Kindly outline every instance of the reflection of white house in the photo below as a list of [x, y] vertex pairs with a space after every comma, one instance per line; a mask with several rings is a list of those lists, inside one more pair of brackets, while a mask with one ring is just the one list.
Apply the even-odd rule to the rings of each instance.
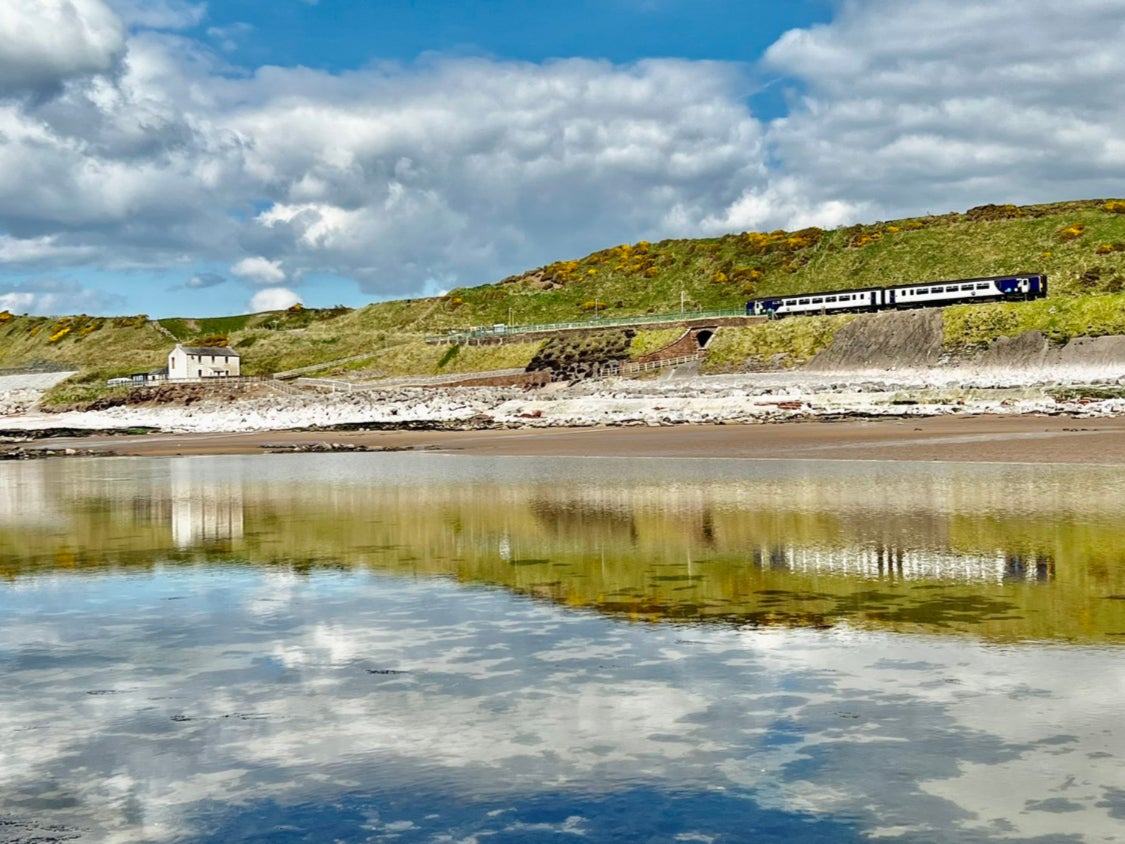
[[240, 375], [240, 355], [230, 347], [205, 347], [177, 344], [168, 357], [167, 379], [172, 380], [199, 379], [217, 377], [234, 377]]
[[238, 539], [243, 536], [243, 488], [240, 482], [218, 483], [212, 481], [191, 461], [177, 461], [171, 468], [169, 479], [169, 490], [171, 502], [171, 527], [174, 544], [180, 549]]

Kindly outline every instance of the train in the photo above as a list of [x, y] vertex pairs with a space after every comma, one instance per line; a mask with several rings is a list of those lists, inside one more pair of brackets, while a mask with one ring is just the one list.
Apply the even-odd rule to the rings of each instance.
[[1047, 296], [1048, 277], [1040, 272], [1016, 275], [996, 276], [906, 284], [883, 287], [872, 287], [753, 299], [746, 302], [746, 315], [774, 318], [797, 314], [818, 314], [903, 309], [983, 301], [1005, 301], [1038, 299]]

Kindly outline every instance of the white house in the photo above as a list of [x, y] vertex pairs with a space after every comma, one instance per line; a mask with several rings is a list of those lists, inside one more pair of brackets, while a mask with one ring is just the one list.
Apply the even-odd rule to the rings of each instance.
[[230, 347], [210, 347], [188, 346], [177, 344], [168, 357], [167, 379], [171, 381], [180, 380], [193, 380], [218, 377], [234, 377], [240, 375], [240, 355]]

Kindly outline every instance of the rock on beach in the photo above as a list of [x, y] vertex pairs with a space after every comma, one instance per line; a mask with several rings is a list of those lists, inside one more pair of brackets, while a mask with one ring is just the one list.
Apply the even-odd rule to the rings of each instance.
[[960, 414], [1069, 414], [1077, 416], [1117, 415], [1125, 412], [1125, 390], [1114, 389], [1125, 372], [1060, 366], [1014, 371], [1010, 369], [924, 368], [914, 370], [827, 372], [795, 371], [646, 379], [613, 378], [553, 385], [533, 390], [515, 387], [409, 387], [357, 389], [349, 393], [243, 394], [194, 393], [190, 404], [171, 401], [131, 403], [93, 411], [46, 413], [34, 410], [39, 392], [22, 385], [8, 390], [0, 378], [0, 428], [11, 431], [53, 428], [98, 429], [153, 428], [171, 432], [228, 432], [323, 428], [343, 426], [483, 428], [581, 427], [597, 425], [672, 425], [710, 423], [748, 424], [802, 419]]

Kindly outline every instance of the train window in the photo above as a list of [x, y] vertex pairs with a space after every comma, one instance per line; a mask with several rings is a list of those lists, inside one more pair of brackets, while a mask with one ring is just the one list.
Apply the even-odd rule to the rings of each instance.
[[837, 297], [833, 296], [828, 296], [830, 297], [825, 297], [825, 302], [835, 302], [837, 301]]
[[977, 289], [988, 289], [990, 283], [984, 282], [980, 283], [977, 283], [976, 288]]
[[930, 292], [935, 293], [939, 293], [944, 292], [945, 288], [940, 286], [930, 288]]
[[812, 299], [812, 303], [817, 304], [822, 303], [825, 301], [823, 298], [818, 297]]
[[973, 285], [971, 284], [961, 285], [961, 290], [971, 290], [973, 289]]

